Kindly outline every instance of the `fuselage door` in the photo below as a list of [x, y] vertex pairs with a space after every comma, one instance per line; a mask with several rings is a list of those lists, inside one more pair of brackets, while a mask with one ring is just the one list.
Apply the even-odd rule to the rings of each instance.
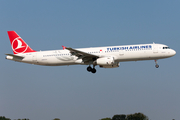
[[158, 46], [159, 45], [155, 44], [153, 46], [153, 53], [158, 53]]
[[124, 56], [124, 50], [119, 50], [119, 56]]
[[37, 63], [37, 55], [35, 51], [32, 55], [32, 61], [34, 64]]

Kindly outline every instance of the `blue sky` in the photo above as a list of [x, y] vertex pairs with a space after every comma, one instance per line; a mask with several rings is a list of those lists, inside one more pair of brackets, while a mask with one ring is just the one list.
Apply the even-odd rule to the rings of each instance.
[[[52, 1], [7, 1], [1, 1], [0, 8], [0, 13], [1, 17], [0, 22], [0, 33], [1, 37], [0, 52], [1, 56], [0, 83], [0, 116], [5, 116], [12, 119], [27, 118], [31, 120], [51, 120], [58, 117], [62, 120], [97, 120], [107, 117], [112, 117], [116, 114], [131, 114], [137, 112], [141, 112], [148, 116], [151, 120], [163, 120], [180, 119], [179, 113], [180, 109], [180, 98], [179, 94], [180, 74], [179, 70], [180, 66], [179, 62], [180, 58], [179, 54], [180, 48], [180, 13], [180, 1], [176, 0], [171, 1], [165, 0], [157, 0], [145, 1], [141, 0], [131, 1], [126, 1], [116, 0], [112, 1], [102, 0], [97, 1], [93, 0], [89, 1], [72, 1], [74, 0], [60, 1], [56, 0]], [[156, 70], [154, 61], [126, 62], [120, 63], [120, 68], [110, 69], [104, 69], [97, 67], [97, 74], [88, 73], [85, 66], [80, 65], [72, 66], [60, 66], [54, 67], [38, 66], [10, 61], [5, 59], [5, 53], [12, 53], [7, 31], [14, 29], [34, 50], [45, 50], [62, 49], [62, 45], [74, 48], [103, 46], [136, 44], [147, 43], [152, 43], [152, 42], [165, 44], [176, 50], [177, 54], [171, 58], [159, 60], [158, 63], [161, 66]]]

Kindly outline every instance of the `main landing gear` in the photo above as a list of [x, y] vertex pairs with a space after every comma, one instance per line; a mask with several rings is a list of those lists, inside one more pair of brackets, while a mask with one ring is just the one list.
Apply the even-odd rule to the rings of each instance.
[[158, 68], [159, 68], [159, 65], [157, 64], [157, 60], [155, 60], [155, 65], [156, 63], [155, 67]]
[[87, 69], [88, 72], [96, 73], [96, 70], [94, 65], [93, 68], [90, 66], [88, 66]]

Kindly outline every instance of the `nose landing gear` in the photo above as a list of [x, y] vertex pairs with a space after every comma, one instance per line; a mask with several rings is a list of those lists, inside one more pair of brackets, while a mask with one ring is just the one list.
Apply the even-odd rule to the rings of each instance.
[[159, 65], [157, 64], [157, 60], [155, 60], [155, 65], [156, 63], [155, 67], [158, 68], [159, 68]]
[[88, 66], [87, 69], [88, 72], [96, 73], [96, 70], [94, 65], [93, 68], [90, 66]]
[[158, 63], [157, 65], [155, 65], [156, 68], [160, 68], [159, 67]]

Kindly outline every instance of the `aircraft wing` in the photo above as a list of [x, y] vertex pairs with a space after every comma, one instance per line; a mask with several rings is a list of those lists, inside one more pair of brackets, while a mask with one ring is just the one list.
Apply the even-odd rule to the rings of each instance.
[[99, 59], [99, 56], [91, 54], [81, 51], [68, 47], [64, 48], [68, 50], [69, 50], [71, 54], [76, 56], [79, 58], [77, 59], [82, 59], [84, 62], [93, 61], [97, 59], [98, 57]]

